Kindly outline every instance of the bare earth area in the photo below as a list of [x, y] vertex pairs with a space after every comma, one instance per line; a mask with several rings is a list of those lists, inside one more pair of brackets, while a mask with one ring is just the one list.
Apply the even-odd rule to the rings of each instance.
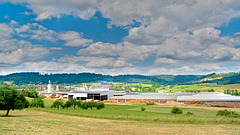
[[[207, 134], [211, 135], [216, 134], [240, 134], [240, 130], [239, 125], [226, 125], [228, 124], [221, 125], [211, 124], [207, 125], [181, 124], [171, 124], [153, 123], [138, 121], [130, 121], [114, 120], [100, 119], [79, 117], [75, 116], [71, 116], [56, 114], [28, 109], [20, 111], [11, 111], [10, 113], [11, 117], [0, 117], [0, 134], [45, 134], [43, 135], [50, 134], [95, 134], [128, 134], [126, 135], [133, 134], [141, 135], [150, 134], [184, 134], [188, 135], [199, 134]], [[6, 112], [1, 111], [0, 114], [4, 114]]]

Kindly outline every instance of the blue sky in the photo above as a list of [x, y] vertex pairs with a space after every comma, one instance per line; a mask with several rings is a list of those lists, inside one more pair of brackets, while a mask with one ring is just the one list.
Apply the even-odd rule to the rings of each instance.
[[170, 74], [202, 74], [228, 72], [239, 72], [240, 63], [240, 5], [238, 1], [216, 0], [217, 1], [185, 0], [172, 1], [156, 0], [145, 0], [141, 1], [135, 0], [129, 1], [125, 0], [121, 1], [99, 0], [72, 0], [68, 1], [60, 0], [3, 0], [0, 4], [0, 74], [4, 75], [15, 72], [74, 73], [89, 72], [115, 75], [122, 74], [140, 74], [147, 75]]

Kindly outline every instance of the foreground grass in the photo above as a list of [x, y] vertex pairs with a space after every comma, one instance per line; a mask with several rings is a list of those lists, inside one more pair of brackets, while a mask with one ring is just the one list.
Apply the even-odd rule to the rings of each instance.
[[26, 109], [21, 111], [12, 111], [10, 115], [11, 117], [0, 117], [0, 134], [22, 134], [26, 135], [31, 134], [42, 134], [46, 135], [51, 134], [59, 134], [57, 135], [66, 134], [92, 134], [96, 135], [101, 134], [112, 134], [116, 135], [127, 134], [129, 135], [134, 134], [140, 135], [151, 134], [190, 134], [188, 135], [197, 134], [211, 135], [216, 134], [239, 134], [240, 130], [239, 125], [231, 124], [191, 124], [169, 123], [155, 123], [147, 121], [139, 121], [117, 120], [101, 119], [80, 117], [74, 116], [64, 115], [46, 112], [30, 109]]
[[[226, 108], [220, 108], [215, 107], [215, 108], [203, 106], [181, 106], [182, 111], [183, 109], [183, 114], [178, 115], [172, 114], [170, 113], [171, 109], [174, 106], [161, 106], [157, 105], [145, 106], [146, 107], [146, 111], [142, 112], [140, 109], [141, 105], [137, 104], [105, 104], [105, 108], [101, 110], [92, 109], [84, 110], [77, 108], [75, 111], [73, 108], [65, 109], [53, 109], [49, 107], [52, 105], [53, 101], [49, 100], [45, 100], [45, 104], [46, 108], [32, 108], [39, 111], [51, 112], [49, 113], [51, 113], [67, 115], [72, 116], [78, 116], [92, 118], [110, 119], [117, 120], [123, 120], [142, 121], [146, 121], [158, 123], [175, 123], [198, 124], [235, 124], [240, 125], [240, 118], [236, 118], [232, 119], [228, 117], [220, 117], [216, 116], [217, 112], [217, 110], [221, 110]], [[193, 115], [186, 115], [187, 112], [191, 112], [195, 114]], [[236, 107], [234, 111], [239, 112], [240, 110], [240, 109]]]

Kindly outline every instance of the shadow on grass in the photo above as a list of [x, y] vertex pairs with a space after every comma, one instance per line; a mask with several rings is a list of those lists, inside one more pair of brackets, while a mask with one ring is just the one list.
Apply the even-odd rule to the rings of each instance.
[[4, 115], [0, 115], [0, 117], [29, 117], [29, 115], [7, 115], [9, 116]]

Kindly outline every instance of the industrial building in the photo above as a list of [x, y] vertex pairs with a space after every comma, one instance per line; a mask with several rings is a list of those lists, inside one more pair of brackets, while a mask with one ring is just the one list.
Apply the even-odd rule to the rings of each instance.
[[89, 99], [100, 100], [100, 101], [107, 100], [115, 96], [122, 96], [126, 93], [123, 91], [119, 91], [109, 90], [107, 91], [79, 91], [69, 92], [68, 95], [68, 99], [72, 98], [77, 99], [85, 100]]
[[240, 97], [236, 96], [228, 95], [223, 93], [215, 92], [201, 92], [196, 94], [195, 94], [191, 96], [180, 96], [177, 98], [177, 102], [185, 102], [195, 100], [201, 101], [206, 103], [209, 102], [240, 102]]
[[177, 98], [177, 102], [179, 102], [183, 103], [189, 101], [196, 100], [201, 101], [206, 103], [210, 106], [225, 107], [240, 107], [240, 96], [236, 96], [228, 95], [223, 93], [215, 92], [201, 92], [191, 96], [181, 96]]
[[157, 103], [165, 103], [169, 101], [177, 101], [177, 98], [180, 96], [191, 96], [195, 94], [196, 93], [186, 93], [180, 92], [178, 93], [127, 93], [123, 96], [114, 96], [110, 99], [114, 99], [118, 101], [118, 102], [122, 102], [122, 103], [131, 101], [132, 100], [150, 100]]

